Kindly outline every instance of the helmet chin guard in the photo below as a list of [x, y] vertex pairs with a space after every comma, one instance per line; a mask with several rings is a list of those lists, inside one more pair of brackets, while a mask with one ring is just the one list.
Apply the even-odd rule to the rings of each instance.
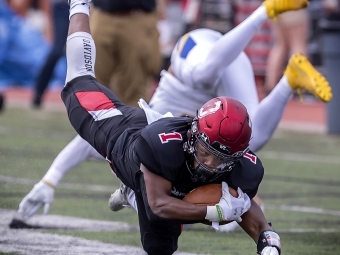
[[[188, 169], [192, 176], [193, 181], [210, 182], [215, 180], [221, 176], [232, 170], [236, 162], [241, 159], [248, 150], [249, 143], [251, 135], [251, 124], [249, 116], [244, 105], [238, 101], [234, 99], [226, 97], [219, 97], [210, 100], [202, 106], [197, 115], [193, 120], [191, 127], [189, 131], [188, 140], [184, 145], [184, 150], [192, 156], [187, 159], [192, 163], [187, 163]], [[217, 168], [211, 168], [200, 162], [196, 155], [196, 143], [200, 144], [209, 152], [224, 162]], [[193, 167], [193, 160], [199, 164], [196, 168]]]
[[235, 164], [236, 163], [232, 161], [225, 163], [224, 167], [220, 169], [212, 169], [206, 166], [198, 160], [198, 159], [194, 153], [194, 157], [190, 157], [190, 159], [195, 160], [199, 164], [196, 168], [191, 164], [188, 163], [188, 159], [186, 162], [187, 168], [191, 175], [191, 177], [192, 181], [197, 182], [197, 181], [202, 182], [212, 182], [219, 178], [220, 177], [231, 171]]

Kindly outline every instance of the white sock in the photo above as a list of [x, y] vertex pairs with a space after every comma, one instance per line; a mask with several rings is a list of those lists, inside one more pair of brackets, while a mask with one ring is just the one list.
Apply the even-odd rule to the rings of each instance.
[[[65, 174], [73, 168], [91, 157], [93, 157], [104, 160], [104, 158], [87, 142], [78, 135], [58, 154], [58, 155], [54, 160], [47, 172], [43, 178], [43, 179], [47, 181], [56, 187]], [[83, 153], [79, 153], [80, 150]]]
[[78, 13], [82, 13], [85, 14], [89, 16], [89, 10], [90, 8], [89, 4], [84, 1], [80, 0], [72, 0], [70, 4], [70, 9], [69, 20], [74, 14]]
[[258, 28], [256, 29], [260, 29], [264, 22], [265, 22], [269, 19], [267, 14], [266, 7], [262, 5], [261, 5], [246, 19], [250, 21], [248, 22], [254, 24], [252, 25]]
[[221, 232], [232, 232], [236, 230], [239, 226], [237, 222], [235, 221], [232, 222], [224, 225], [220, 225], [218, 231]]
[[280, 79], [280, 80], [276, 86], [275, 87], [273, 91], [276, 90], [278, 91], [274, 91], [280, 95], [284, 101], [290, 100], [289, 99], [294, 92], [294, 91], [291, 86], [290, 86], [288, 81], [285, 75]]
[[138, 213], [138, 209], [136, 200], [135, 196], [135, 192], [131, 189], [128, 186], [127, 189], [126, 193], [127, 193], [126, 197], [128, 202], [137, 213]]

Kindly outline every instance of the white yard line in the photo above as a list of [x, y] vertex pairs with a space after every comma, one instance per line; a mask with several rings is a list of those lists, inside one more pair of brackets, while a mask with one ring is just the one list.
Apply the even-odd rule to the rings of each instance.
[[281, 120], [278, 126], [278, 129], [284, 130], [288, 130], [305, 133], [309, 133], [326, 134], [327, 132], [327, 128], [326, 123], [319, 123], [321, 124], [308, 122], [297, 121], [293, 121], [281, 119]]
[[[107, 192], [112, 193], [115, 189], [115, 187], [111, 186], [98, 185], [75, 183], [60, 183], [57, 188], [61, 188], [73, 190], [86, 190], [103, 192]], [[19, 184], [28, 185], [32, 185], [36, 184], [39, 180], [28, 179], [26, 178], [19, 178], [8, 176], [0, 175], [0, 182], [9, 183]], [[86, 187], [86, 189], [83, 188]]]
[[[44, 233], [37, 229], [33, 230], [23, 229], [18, 230], [7, 228], [16, 213], [16, 211], [0, 209], [0, 252], [7, 252], [18, 253], [26, 255], [66, 255], [81, 255], [85, 254], [94, 255], [104, 255], [108, 254], [123, 255], [146, 255], [141, 248], [123, 245], [119, 245], [111, 243], [105, 243], [98, 241], [86, 240], [86, 239], [63, 235]], [[43, 216], [35, 216], [27, 222], [47, 227], [54, 227], [90, 231], [112, 231], [136, 229], [136, 226], [125, 223], [93, 220], [54, 215], [47, 215]], [[192, 253], [176, 252], [175, 255], [200, 255]]]
[[340, 164], [340, 160], [339, 156], [322, 155], [318, 154], [297, 153], [284, 152], [266, 151], [261, 151], [257, 153], [259, 155], [261, 159], [273, 159], [286, 160], [300, 162], [310, 162], [317, 163], [336, 164]]
[[[262, 159], [273, 159], [286, 160], [300, 162], [310, 162], [328, 164], [340, 164], [340, 158], [337, 156], [323, 155], [317, 154], [295, 153], [284, 152], [266, 151], [262, 151], [258, 153]], [[14, 183], [28, 185], [32, 185], [38, 182], [38, 180], [35, 180], [23, 178], [17, 178], [9, 176], [0, 175], [0, 182], [10, 183]], [[115, 187], [99, 185], [94, 185], [86, 184], [87, 190], [107, 192], [112, 192]], [[68, 189], [83, 190], [84, 184], [76, 183], [60, 183], [57, 187]]]
[[[304, 213], [311, 213], [329, 215], [336, 216], [340, 216], [340, 211], [332, 210], [327, 210], [322, 208], [318, 208], [298, 206], [291, 206], [285, 205], [277, 206], [273, 206], [266, 204], [266, 209], [292, 211]], [[61, 188], [73, 190], [84, 190], [85, 185], [86, 186], [86, 190], [95, 191], [108, 192], [112, 192], [114, 188], [110, 186], [98, 185], [94, 185], [75, 183], [60, 183], [57, 187]], [[23, 178], [18, 178], [7, 176], [0, 175], [0, 182], [9, 183], [21, 184], [28, 185], [33, 185], [39, 181], [36, 180], [29, 179]]]
[[310, 229], [303, 229], [296, 228], [292, 229], [274, 229], [279, 233], [339, 233], [340, 231], [340, 229], [333, 229], [335, 228], [327, 229], [322, 228]]
[[[12, 210], [8, 210], [0, 209], [0, 251], [7, 253], [18, 253], [26, 255], [62, 255], [66, 254], [73, 255], [80, 255], [84, 254], [95, 255], [104, 255], [108, 254], [123, 255], [143, 255], [145, 254], [141, 248], [97, 241], [88, 240], [81, 238], [63, 235], [44, 233], [37, 229], [34, 230], [24, 229], [17, 230], [8, 228], [8, 226], [16, 212]], [[118, 222], [101, 221], [54, 215], [39, 215], [30, 219], [28, 223], [52, 228], [54, 227], [87, 231], [112, 231], [136, 229], [136, 226]], [[340, 230], [335, 228], [327, 229], [305, 229], [295, 228], [293, 229], [276, 229], [280, 233], [331, 233], [340, 232]], [[176, 252], [175, 255], [199, 255], [199, 254]]]
[[318, 208], [301, 206], [294, 205], [294, 206], [283, 205], [277, 206], [266, 205], [266, 209], [278, 210], [289, 211], [299, 212], [306, 213], [322, 214], [324, 215], [339, 216], [340, 218], [340, 211], [332, 210], [327, 210], [322, 208]]

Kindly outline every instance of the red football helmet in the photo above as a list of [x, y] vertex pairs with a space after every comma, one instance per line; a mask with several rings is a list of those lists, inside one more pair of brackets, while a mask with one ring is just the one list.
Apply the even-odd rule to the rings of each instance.
[[[196, 117], [193, 121], [190, 132], [189, 140], [186, 146], [186, 150], [192, 155], [199, 164], [195, 170], [189, 163], [189, 169], [195, 179], [202, 181], [209, 181], [226, 172], [231, 170], [235, 162], [239, 160], [247, 152], [252, 131], [250, 118], [244, 105], [237, 100], [226, 97], [218, 97], [208, 101], [199, 110]], [[216, 156], [224, 162], [226, 162], [219, 167], [214, 169], [210, 169], [199, 161], [195, 154], [196, 150], [194, 145], [198, 142], [211, 153]]]

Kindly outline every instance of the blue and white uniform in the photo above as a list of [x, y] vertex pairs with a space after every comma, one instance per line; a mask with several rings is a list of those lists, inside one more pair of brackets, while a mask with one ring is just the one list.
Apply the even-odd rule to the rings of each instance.
[[172, 53], [171, 60], [171, 64], [172, 74], [166, 71], [162, 71], [162, 78], [150, 102], [151, 108], [160, 113], [170, 111], [173, 115], [178, 116], [184, 114], [195, 116], [198, 109], [207, 101], [216, 96], [224, 95], [238, 99], [245, 105], [252, 116], [251, 111], [258, 105], [259, 101], [257, 94], [253, 71], [251, 65], [247, 56], [242, 52], [237, 56], [235, 60], [228, 65], [216, 65], [222, 61], [210, 61], [213, 68], [207, 66], [203, 74], [199, 74], [200, 80], [195, 75], [198, 66], [206, 66], [205, 61], [212, 58], [209, 54], [217, 41], [223, 36], [220, 33], [209, 29], [197, 29], [183, 36], [178, 42]]

